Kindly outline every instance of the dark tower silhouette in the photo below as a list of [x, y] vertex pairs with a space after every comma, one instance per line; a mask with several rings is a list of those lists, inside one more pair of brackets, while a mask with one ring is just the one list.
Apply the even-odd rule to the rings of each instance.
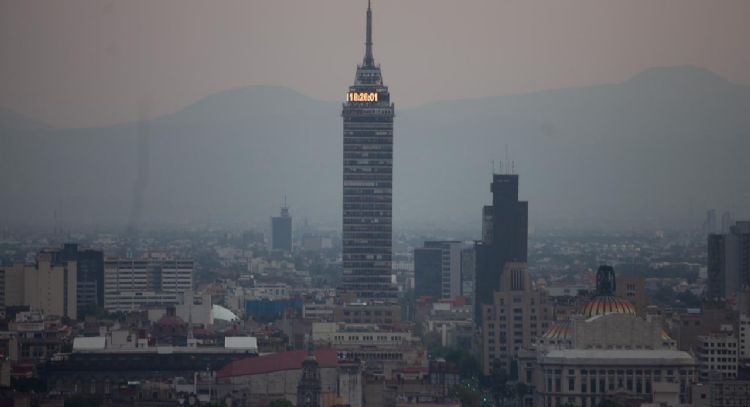
[[743, 290], [750, 288], [750, 221], [739, 221], [729, 228], [729, 232], [724, 234], [709, 234], [707, 238], [708, 242], [707, 265], [707, 296], [712, 299], [719, 298], [728, 298]]
[[292, 218], [289, 213], [289, 209], [287, 206], [285, 196], [284, 200], [284, 204], [281, 210], [280, 216], [276, 217], [272, 217], [272, 250], [276, 250], [288, 252], [291, 252], [292, 248]]
[[354, 85], [350, 86], [342, 111], [343, 123], [343, 212], [342, 251], [343, 281], [338, 291], [340, 295], [362, 299], [393, 300], [397, 295], [397, 288], [391, 283], [392, 241], [392, 187], [394, 106], [391, 102], [388, 87], [383, 84], [380, 66], [375, 64], [372, 49], [372, 11], [368, 1], [366, 32], [366, 49], [362, 64], [357, 66]]
[[319, 407], [321, 404], [321, 382], [319, 365], [311, 346], [308, 351], [308, 355], [302, 363], [302, 374], [297, 389], [297, 407]]
[[475, 282], [476, 297], [475, 316], [477, 320], [481, 315], [481, 306], [485, 304], [491, 304], [493, 292], [500, 289], [500, 275], [506, 263], [513, 262], [527, 263], [528, 215], [528, 202], [518, 200], [519, 178], [518, 174], [493, 174], [493, 180], [491, 186], [493, 197], [492, 205], [483, 207], [483, 220], [482, 241], [476, 242], [476, 273]]
[[77, 263], [76, 270], [76, 279], [77, 313], [79, 316], [83, 314], [87, 307], [95, 306], [104, 307], [104, 255], [102, 251], [88, 249], [84, 250], [80, 250], [77, 244], [71, 243], [65, 243], [62, 248], [54, 251], [54, 262], [65, 262], [74, 261]]
[[603, 265], [598, 268], [596, 276], [596, 296], [614, 295], [616, 288], [616, 282], [614, 268], [610, 266]]

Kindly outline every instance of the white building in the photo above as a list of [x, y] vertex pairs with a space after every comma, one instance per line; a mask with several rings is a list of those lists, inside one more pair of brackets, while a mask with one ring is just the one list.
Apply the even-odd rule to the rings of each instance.
[[699, 375], [701, 382], [708, 381], [711, 371], [721, 375], [724, 380], [732, 380], [737, 378], [738, 364], [738, 341], [736, 337], [729, 332], [725, 332], [702, 336], [698, 336], [697, 358], [699, 363]]
[[128, 259], [106, 260], [104, 267], [104, 296], [105, 308], [109, 311], [126, 311], [144, 308], [178, 304], [181, 293], [192, 292], [194, 264], [193, 260], [181, 260], [157, 258], [147, 258], [138, 260]]
[[750, 318], [746, 315], [740, 315], [739, 324], [739, 332], [738, 349], [739, 353], [738, 355], [740, 360], [746, 360], [750, 359]]
[[551, 351], [545, 354], [538, 363], [542, 378], [536, 389], [539, 397], [537, 405], [551, 407], [571, 404], [583, 407], [593, 407], [613, 394], [623, 394], [649, 401], [653, 400], [655, 387], [659, 383], [672, 383], [681, 405], [686, 403], [689, 386], [694, 380], [695, 367], [693, 358], [685, 352], [673, 350], [624, 350], [602, 349], [566, 349]]

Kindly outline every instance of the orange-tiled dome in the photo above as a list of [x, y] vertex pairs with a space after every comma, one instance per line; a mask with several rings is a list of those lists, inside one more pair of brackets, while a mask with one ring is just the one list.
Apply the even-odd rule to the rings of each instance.
[[542, 339], [546, 342], [550, 342], [554, 343], [560, 340], [569, 340], [571, 333], [571, 323], [568, 319], [567, 321], [559, 321], [555, 323], [543, 334]]
[[606, 295], [604, 296], [597, 296], [592, 298], [581, 310], [578, 314], [590, 317], [614, 313], [633, 315], [636, 314], [635, 310], [631, 303], [628, 301], [612, 295]]
[[[630, 302], [614, 295], [616, 284], [614, 271], [612, 267], [608, 266], [600, 266], [596, 275], [596, 293], [594, 297], [580, 309], [575, 313], [587, 318], [614, 313], [630, 315], [636, 315], [635, 309]], [[571, 325], [570, 321], [559, 321], [551, 326], [549, 330], [541, 338], [547, 342], [557, 342], [561, 340], [569, 340], [571, 335]]]

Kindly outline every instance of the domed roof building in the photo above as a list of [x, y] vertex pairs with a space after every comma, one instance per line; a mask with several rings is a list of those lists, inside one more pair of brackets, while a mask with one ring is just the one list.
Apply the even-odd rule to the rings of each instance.
[[523, 356], [524, 360], [519, 357], [519, 377], [536, 387], [534, 405], [556, 407], [566, 403], [588, 406], [596, 405], [607, 397], [616, 394], [624, 394], [644, 402], [657, 402], [652, 392], [652, 383], [659, 382], [662, 387], [667, 386], [672, 397], [683, 403], [687, 400], [687, 385], [695, 379], [695, 360], [691, 355], [675, 349], [675, 342], [663, 331], [661, 319], [657, 316], [639, 317], [630, 302], [615, 295], [616, 282], [613, 267], [601, 265], [596, 274], [596, 291], [589, 301], [579, 308], [569, 320], [556, 322], [537, 340], [536, 348]]
[[[584, 319], [612, 314], [621, 314], [636, 317], [636, 312], [635, 308], [628, 300], [615, 296], [616, 286], [616, 280], [614, 270], [611, 266], [600, 266], [596, 275], [596, 291], [589, 301], [577, 310], [573, 319]], [[558, 321], [551, 326], [541, 337], [539, 341], [540, 345], [554, 345], [567, 347], [571, 345], [572, 320]]]

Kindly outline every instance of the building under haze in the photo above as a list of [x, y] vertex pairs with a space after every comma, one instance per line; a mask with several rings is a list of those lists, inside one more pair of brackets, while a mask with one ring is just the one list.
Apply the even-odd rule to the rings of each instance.
[[349, 87], [343, 109], [343, 214], [342, 249], [343, 281], [338, 294], [365, 299], [394, 299], [397, 295], [397, 288], [392, 282], [392, 199], [393, 129], [394, 107], [387, 87], [383, 83], [380, 66], [375, 64], [372, 49], [372, 12], [368, 3], [366, 31], [366, 50], [362, 64], [357, 66], [354, 85]]
[[696, 380], [696, 359], [688, 353], [676, 349], [676, 343], [664, 330], [664, 323], [658, 315], [637, 316], [635, 308], [628, 300], [616, 296], [617, 286], [614, 270], [611, 266], [600, 266], [596, 276], [596, 293], [570, 319], [555, 322], [536, 342], [536, 360], [519, 363], [519, 378], [525, 381], [534, 380], [536, 406], [555, 407], [570, 405], [593, 407], [605, 400], [629, 400], [628, 405], [642, 405], [647, 402], [656, 405], [682, 405], [688, 401], [689, 387]]
[[492, 205], [483, 207], [482, 222], [482, 241], [476, 243], [475, 286], [476, 293], [475, 308], [478, 319], [483, 305], [491, 305], [493, 301], [493, 292], [500, 290], [500, 275], [506, 263], [513, 262], [527, 263], [528, 215], [528, 202], [518, 200], [519, 178], [518, 174], [493, 174], [493, 180], [491, 186], [493, 197]]
[[65, 261], [58, 259], [53, 251], [42, 251], [37, 254], [35, 262], [30, 264], [17, 263], [12, 266], [0, 270], [0, 287], [2, 287], [2, 305], [6, 307], [15, 306], [27, 306], [36, 311], [40, 311], [46, 315], [77, 319], [77, 263], [73, 261]]
[[415, 248], [414, 253], [415, 291], [417, 297], [430, 295], [434, 299], [451, 299], [462, 295], [461, 260], [463, 245], [461, 241], [426, 241], [423, 248]]
[[276, 217], [272, 217], [271, 221], [272, 227], [272, 250], [291, 252], [292, 248], [292, 217], [290, 216], [289, 209], [286, 204], [286, 198], [284, 204], [284, 205], [281, 209], [280, 216]]
[[507, 373], [511, 372], [512, 364], [521, 350], [531, 347], [537, 337], [546, 332], [551, 324], [553, 313], [552, 302], [548, 300], [547, 292], [533, 286], [531, 275], [527, 272], [527, 264], [510, 262], [504, 266], [504, 270], [500, 278], [500, 290], [493, 292], [493, 303], [483, 306], [482, 318], [480, 323], [482, 327], [481, 336], [482, 345], [481, 350], [481, 358], [484, 374], [489, 374], [494, 369], [501, 369]]
[[750, 221], [741, 221], [732, 226], [728, 234], [708, 234], [708, 257], [707, 262], [708, 284], [708, 297], [713, 298], [724, 298], [729, 297], [741, 290], [750, 287]]
[[194, 264], [193, 260], [177, 259], [145, 258], [136, 260], [132, 259], [109, 259], [105, 261], [104, 272], [105, 307], [109, 312], [120, 311], [127, 311], [150, 308], [156, 308], [178, 304], [184, 293], [193, 293], [193, 280]]
[[442, 283], [441, 279], [442, 267], [442, 249], [431, 247], [414, 248], [414, 274], [415, 278], [414, 285], [415, 298], [426, 297], [430, 297], [434, 299], [442, 298]]
[[82, 315], [85, 309], [91, 307], [103, 307], [104, 303], [104, 255], [102, 251], [89, 249], [79, 249], [78, 245], [73, 243], [65, 243], [61, 249], [49, 249], [55, 261], [59, 263], [75, 262], [77, 273], [76, 279], [77, 287], [77, 302], [78, 314]]

